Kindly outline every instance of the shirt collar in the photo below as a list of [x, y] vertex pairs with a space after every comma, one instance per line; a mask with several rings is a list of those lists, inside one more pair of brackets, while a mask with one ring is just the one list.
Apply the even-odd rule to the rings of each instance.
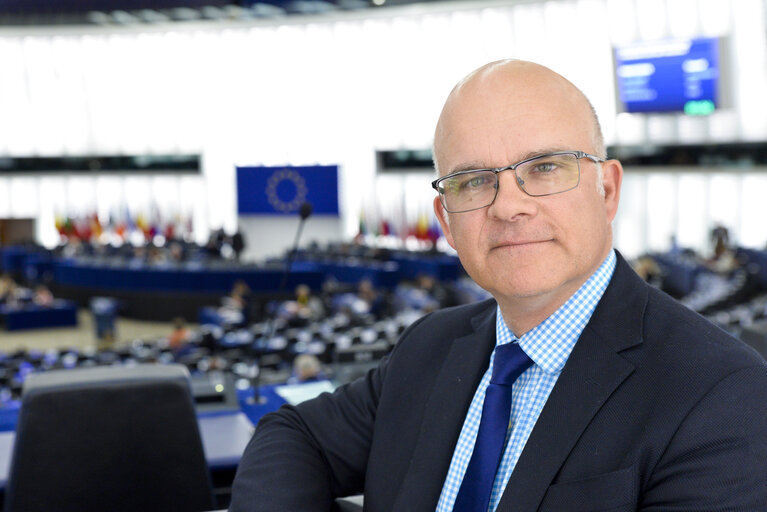
[[617, 261], [614, 251], [612, 249], [600, 266], [578, 290], [554, 313], [520, 338], [516, 337], [506, 325], [499, 306], [497, 307], [496, 324], [496, 345], [517, 341], [528, 356], [547, 373], [557, 373], [561, 371], [582, 331], [588, 322], [612, 277]]

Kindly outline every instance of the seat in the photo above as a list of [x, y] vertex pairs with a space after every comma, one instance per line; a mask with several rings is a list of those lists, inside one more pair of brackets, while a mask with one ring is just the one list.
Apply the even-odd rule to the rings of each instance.
[[24, 385], [22, 402], [5, 499], [5, 511], [14, 512], [50, 510], [64, 511], [197, 511], [215, 509], [210, 479], [190, 390], [188, 370], [180, 365], [139, 365], [132, 367], [106, 367], [53, 371], [30, 375]]
[[362, 512], [364, 504], [364, 497], [360, 495], [349, 497], [336, 499], [333, 505], [332, 512]]

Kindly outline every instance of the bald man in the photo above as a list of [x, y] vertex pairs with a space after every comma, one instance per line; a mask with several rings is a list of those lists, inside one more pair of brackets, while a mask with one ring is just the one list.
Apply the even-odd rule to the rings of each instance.
[[[622, 168], [618, 160], [607, 160], [598, 120], [587, 98], [565, 78], [538, 64], [503, 60], [483, 66], [463, 79], [449, 95], [435, 131], [434, 152], [437, 171], [435, 209], [447, 239], [471, 277], [494, 296], [490, 301], [435, 312], [422, 318], [406, 331], [389, 357], [363, 379], [295, 407], [287, 407], [262, 419], [238, 469], [232, 493], [232, 511], [332, 511], [335, 497], [364, 493], [365, 511], [392, 511], [619, 512], [628, 511], [767, 511], [767, 365], [755, 352], [639, 279], [612, 246], [611, 224], [619, 204]], [[497, 355], [512, 343], [527, 361], [511, 387], [507, 432], [491, 467], [482, 466], [490, 481], [477, 495], [474, 460], [486, 436], [480, 426]], [[509, 363], [499, 355], [499, 372]]]

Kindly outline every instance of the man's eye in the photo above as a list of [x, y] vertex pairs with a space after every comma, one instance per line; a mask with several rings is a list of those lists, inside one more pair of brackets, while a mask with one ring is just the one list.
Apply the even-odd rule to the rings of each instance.
[[550, 173], [557, 170], [558, 166], [551, 162], [543, 162], [536, 164], [532, 171], [534, 173], [538, 173], [543, 174]]
[[468, 188], [477, 188], [482, 186], [486, 184], [487, 181], [485, 177], [481, 176], [475, 176], [471, 178], [470, 178], [465, 185]]
[[491, 176], [483, 175], [484, 174], [476, 175], [469, 174], [465, 175], [459, 175], [447, 181], [445, 189], [450, 193], [456, 194], [471, 193], [485, 189], [493, 185], [493, 180]]

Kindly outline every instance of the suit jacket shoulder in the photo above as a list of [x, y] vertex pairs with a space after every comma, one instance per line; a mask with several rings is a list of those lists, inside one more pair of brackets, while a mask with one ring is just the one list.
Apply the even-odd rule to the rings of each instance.
[[[612, 281], [578, 341], [545, 406], [519, 460], [497, 510], [506, 512], [614, 510], [669, 510], [670, 504], [685, 510], [763, 510], [767, 500], [767, 490], [762, 481], [767, 469], [767, 430], [751, 418], [767, 415], [767, 365], [754, 351], [666, 295], [644, 284], [620, 256]], [[731, 483], [738, 481], [738, 492], [732, 492]]]

